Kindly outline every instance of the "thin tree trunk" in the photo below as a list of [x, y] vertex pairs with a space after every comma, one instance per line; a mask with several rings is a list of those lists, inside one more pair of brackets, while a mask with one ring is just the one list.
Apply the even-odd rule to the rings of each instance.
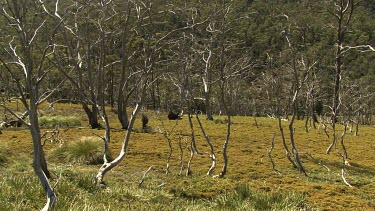
[[[337, 6], [338, 6], [337, 12], [335, 15], [338, 21], [337, 26], [337, 32], [336, 53], [335, 68], [336, 66], [335, 72], [334, 91], [333, 95], [332, 116], [331, 116], [333, 135], [333, 140], [329, 147], [327, 148], [326, 153], [329, 154], [332, 148], [337, 142], [336, 125], [337, 117], [339, 112], [340, 102], [340, 88], [342, 73], [341, 75], [342, 69], [342, 60], [343, 56], [342, 45], [344, 41], [345, 36], [348, 31], [349, 24], [354, 10], [354, 0], [349, 0], [345, 3], [344, 0], [340, 0]], [[345, 18], [345, 13], [349, 12], [348, 17]]]
[[281, 115], [280, 114], [278, 120], [279, 130], [282, 138], [282, 142], [286, 153], [286, 156], [289, 161], [293, 166], [297, 168], [297, 166], [291, 157], [291, 154], [289, 149], [286, 143], [286, 141], [283, 128], [281, 119]]
[[195, 153], [199, 154], [203, 154], [202, 152], [198, 151], [196, 144], [195, 135], [194, 128], [191, 115], [189, 111], [188, 114], [188, 118], [190, 129], [191, 137], [192, 145], [192, 149], [194, 152]]
[[212, 112], [210, 102], [210, 89], [206, 89], [208, 90], [205, 90], [205, 100], [206, 110], [206, 114], [207, 120], [213, 120]]
[[218, 176], [220, 178], [224, 177], [226, 174], [227, 173], [228, 161], [227, 151], [230, 138], [231, 122], [231, 115], [228, 114], [227, 116], [228, 120], [227, 127], [227, 132], [226, 139], [223, 145], [223, 153], [224, 163], [221, 171]]
[[214, 148], [211, 142], [211, 140], [204, 129], [204, 128], [201, 122], [198, 114], [196, 114], [196, 117], [202, 132], [205, 138], [207, 143], [210, 147], [210, 155], [209, 155], [212, 161], [212, 164], [207, 173], [207, 175], [211, 175], [214, 170], [216, 166], [216, 156], [214, 150]]
[[294, 137], [294, 130], [293, 126], [295, 118], [295, 112], [291, 120], [289, 125], [290, 139], [291, 145], [295, 163], [300, 172], [306, 176], [308, 176], [307, 175], [303, 166], [300, 160], [299, 154], [295, 144]]

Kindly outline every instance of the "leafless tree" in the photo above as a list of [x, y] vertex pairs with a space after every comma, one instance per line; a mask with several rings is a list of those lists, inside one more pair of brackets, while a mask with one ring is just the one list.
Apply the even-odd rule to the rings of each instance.
[[207, 30], [209, 31], [217, 42], [217, 48], [215, 52], [217, 60], [216, 61], [216, 65], [218, 73], [218, 87], [219, 85], [218, 97], [220, 100], [220, 105], [226, 115], [227, 121], [226, 135], [223, 147], [223, 153], [222, 153], [224, 161], [223, 166], [219, 174], [215, 176], [221, 178], [226, 175], [228, 166], [228, 157], [227, 152], [231, 135], [231, 118], [233, 114], [233, 95], [235, 88], [237, 85], [236, 81], [238, 80], [243, 72], [249, 69], [249, 65], [248, 58], [239, 56], [235, 53], [238, 49], [239, 44], [230, 41], [228, 35], [232, 27], [232, 25], [236, 20], [231, 15], [234, 11], [234, 3], [227, 3], [223, 1], [221, 4], [217, 5], [217, 12], [213, 14]]
[[335, 76], [333, 97], [332, 114], [331, 120], [332, 122], [333, 140], [330, 146], [327, 148], [326, 153], [329, 154], [332, 148], [337, 141], [337, 136], [336, 125], [337, 117], [339, 113], [339, 109], [341, 105], [340, 94], [341, 81], [342, 77], [343, 60], [344, 52], [342, 48], [344, 44], [345, 38], [349, 31], [350, 23], [352, 19], [355, 6], [354, 0], [333, 0], [328, 2], [332, 5], [332, 9], [331, 13], [334, 17], [336, 21], [335, 27], [336, 33], [336, 41], [335, 45], [336, 49], [335, 58]]
[[[149, 30], [146, 26], [154, 24], [154, 20], [150, 17], [153, 15], [152, 1], [133, 1], [136, 10], [134, 15], [139, 19], [139, 22], [144, 23], [138, 25], [136, 29], [138, 37], [144, 39], [144, 44], [141, 50], [142, 56], [139, 58], [143, 58], [139, 62], [135, 63], [135, 67], [140, 75], [135, 83], [138, 86], [134, 89], [137, 97], [136, 104], [130, 118], [126, 134], [120, 151], [117, 157], [112, 161], [104, 160], [104, 164], [100, 168], [94, 178], [96, 185], [104, 185], [104, 177], [106, 173], [115, 167], [125, 158], [133, 127], [138, 114], [146, 98], [146, 94], [156, 80], [153, 76], [155, 72], [155, 66], [157, 63], [159, 58], [160, 49], [166, 39], [174, 32], [180, 30], [180, 29], [173, 30], [161, 35]], [[145, 33], [148, 36], [144, 36]]]
[[[38, 106], [52, 95], [64, 81], [59, 84], [52, 90], [44, 90], [45, 79], [52, 69], [49, 59], [58, 47], [55, 38], [62, 23], [62, 19], [56, 19], [50, 14], [58, 12], [58, 1], [56, 1], [54, 10], [49, 11], [42, 1], [32, 1], [15, 0], [4, 2], [1, 14], [3, 19], [7, 23], [6, 28], [12, 33], [7, 36], [3, 37], [3, 41], [7, 42], [9, 46], [1, 46], [6, 56], [2, 57], [0, 60], [10, 78], [15, 82], [17, 91], [21, 101], [26, 111], [22, 117], [2, 103], [0, 105], [30, 129], [33, 145], [33, 168], [41, 183], [44, 191], [47, 197], [47, 203], [42, 210], [50, 210], [55, 206], [56, 198], [53, 188], [49, 182], [50, 174], [48, 170], [46, 161], [42, 145], [41, 133], [38, 121]], [[28, 121], [24, 117], [28, 116]]]

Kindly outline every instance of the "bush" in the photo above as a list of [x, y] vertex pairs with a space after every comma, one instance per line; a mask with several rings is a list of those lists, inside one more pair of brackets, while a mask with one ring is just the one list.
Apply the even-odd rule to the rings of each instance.
[[39, 122], [40, 126], [45, 127], [51, 127], [49, 128], [58, 127], [72, 127], [81, 126], [81, 123], [79, 118], [72, 116], [55, 116], [51, 117], [47, 116], [44, 116], [39, 118]]
[[3, 165], [8, 162], [8, 158], [10, 155], [11, 154], [10, 151], [9, 147], [5, 144], [0, 142], [0, 165]]
[[[92, 165], [101, 164], [105, 161], [103, 159], [104, 147], [103, 140], [97, 137], [82, 137], [79, 141], [66, 144], [52, 151], [49, 157], [51, 160], [55, 160], [60, 163], [67, 162], [77, 163], [81, 164]], [[108, 159], [112, 159], [110, 155]]]

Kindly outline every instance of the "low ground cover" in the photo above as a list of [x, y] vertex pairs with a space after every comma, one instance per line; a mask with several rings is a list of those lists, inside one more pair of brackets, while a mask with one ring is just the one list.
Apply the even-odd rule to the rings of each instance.
[[[44, 147], [55, 187], [58, 199], [57, 210], [235, 210], [371, 210], [375, 208], [375, 143], [373, 139], [375, 132], [374, 126], [360, 126], [358, 137], [348, 131], [345, 141], [349, 157], [346, 169], [346, 178], [354, 187], [347, 187], [340, 178], [342, 163], [339, 144], [329, 155], [324, 153], [331, 142], [321, 127], [305, 132], [304, 121], [297, 121], [295, 131], [296, 143], [308, 176], [303, 176], [287, 162], [275, 118], [257, 118], [257, 127], [253, 117], [233, 117], [232, 134], [228, 149], [229, 163], [228, 173], [224, 179], [208, 177], [206, 173], [211, 164], [211, 160], [206, 154], [194, 156], [191, 166], [192, 174], [186, 177], [186, 168], [180, 176], [181, 160], [185, 167], [190, 157], [189, 147], [190, 141], [190, 133], [186, 116], [177, 122], [167, 120], [166, 115], [150, 111], [142, 111], [148, 115], [150, 131], [143, 132], [140, 117], [136, 123], [125, 160], [119, 166], [108, 173], [105, 179], [108, 188], [96, 187], [93, 183], [93, 178], [101, 164], [82, 162], [69, 158], [57, 159], [56, 150], [82, 142], [82, 137], [94, 137], [103, 136], [105, 130], [89, 129], [85, 116], [78, 106], [56, 104], [54, 110], [58, 113], [70, 113], [80, 120], [83, 127], [59, 128], [59, 141], [50, 140], [46, 141]], [[44, 206], [44, 197], [38, 181], [32, 170], [32, 144], [27, 127], [3, 129], [0, 138], [0, 203], [3, 210], [23, 210], [38, 209]], [[204, 126], [214, 145], [218, 163], [215, 173], [219, 172], [223, 162], [221, 151], [225, 136], [225, 117], [215, 116], [216, 122], [203, 120]], [[111, 140], [110, 147], [113, 157], [118, 154], [126, 131], [121, 130], [115, 114], [110, 113]], [[166, 163], [169, 152], [168, 141], [158, 132], [162, 125], [169, 131], [172, 142], [172, 155], [170, 163], [170, 173], [166, 175]], [[209, 147], [206, 143], [194, 118], [196, 139], [198, 149], [203, 152], [209, 151]], [[266, 150], [271, 148], [272, 135], [275, 135], [275, 147], [271, 154], [277, 168], [273, 170]], [[137, 186], [144, 173], [151, 165], [153, 169], [148, 173], [142, 187]], [[56, 128], [45, 127], [42, 132], [49, 131]], [[317, 164], [325, 164], [329, 171], [323, 166]]]

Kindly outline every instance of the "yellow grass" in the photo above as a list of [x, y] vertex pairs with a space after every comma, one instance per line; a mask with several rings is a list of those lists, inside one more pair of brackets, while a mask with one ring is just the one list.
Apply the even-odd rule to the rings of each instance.
[[[195, 155], [192, 165], [193, 175], [189, 177], [177, 175], [180, 167], [178, 133], [190, 144], [190, 135], [187, 117], [182, 118], [171, 134], [173, 152], [171, 160], [170, 175], [165, 175], [166, 161], [169, 150], [167, 140], [158, 131], [158, 126], [163, 130], [162, 123], [170, 133], [176, 122], [167, 120], [166, 114], [143, 110], [149, 116], [149, 125], [155, 133], [142, 133], [140, 117], [137, 121], [130, 142], [125, 160], [116, 168], [107, 174], [105, 180], [110, 188], [115, 188], [116, 184], [124, 182], [124, 175], [130, 176], [135, 184], [149, 167], [153, 165], [153, 170], [149, 173], [148, 178], [145, 182], [145, 187], [156, 187], [163, 183], [161, 188], [176, 196], [181, 195], [188, 198], [197, 198], [213, 200], [217, 195], [233, 191], [238, 185], [247, 184], [252, 190], [267, 193], [287, 192], [304, 194], [311, 206], [321, 210], [374, 210], [375, 204], [375, 134], [375, 126], [359, 126], [359, 136], [354, 136], [354, 132], [346, 135], [345, 142], [348, 152], [350, 166], [345, 166], [346, 172], [346, 178], [354, 187], [348, 187], [342, 182], [341, 175], [342, 160], [338, 153], [343, 153], [339, 142], [329, 155], [324, 153], [332, 140], [327, 138], [322, 128], [318, 129], [311, 129], [309, 133], [305, 132], [304, 121], [296, 121], [295, 138], [302, 162], [307, 172], [307, 177], [300, 174], [292, 166], [286, 158], [277, 124], [277, 120], [268, 118], [257, 118], [258, 128], [254, 125], [254, 117], [233, 117], [231, 136], [228, 152], [229, 164], [227, 176], [223, 179], [213, 178], [205, 175], [211, 164], [210, 158], [206, 155]], [[49, 115], [53, 113], [69, 113], [81, 118], [83, 127], [75, 128], [61, 129], [60, 136], [64, 143], [74, 142], [85, 136], [103, 136], [104, 130], [91, 129], [87, 126], [87, 119], [79, 105], [56, 104], [53, 110], [45, 106], [40, 112]], [[11, 159], [17, 159], [17, 156], [31, 157], [32, 145], [28, 129], [24, 127], [20, 129], [13, 128], [3, 129], [0, 138], [0, 142], [6, 143], [12, 153]], [[214, 145], [218, 163], [214, 174], [219, 174], [223, 161], [221, 154], [226, 132], [226, 125], [204, 120], [204, 116], [201, 116], [204, 126]], [[115, 158], [121, 147], [126, 131], [122, 130], [115, 114], [107, 110], [110, 115], [111, 139], [110, 148]], [[209, 148], [194, 118], [195, 131], [198, 150], [209, 153]], [[271, 147], [272, 135], [276, 135], [275, 146], [272, 155], [278, 172], [273, 171], [266, 151]], [[92, 176], [100, 166], [81, 166], [73, 168], [77, 171], [88, 172]], [[57, 147], [59, 143], [47, 142], [45, 146], [46, 153]], [[183, 162], [186, 166], [190, 154], [184, 144]], [[330, 171], [316, 163], [317, 160], [328, 167]], [[225, 117], [214, 116], [215, 119], [225, 119]], [[316, 160], [311, 159], [306, 153], [312, 155]], [[284, 122], [286, 128], [289, 122]], [[338, 125], [340, 131], [343, 129]]]

